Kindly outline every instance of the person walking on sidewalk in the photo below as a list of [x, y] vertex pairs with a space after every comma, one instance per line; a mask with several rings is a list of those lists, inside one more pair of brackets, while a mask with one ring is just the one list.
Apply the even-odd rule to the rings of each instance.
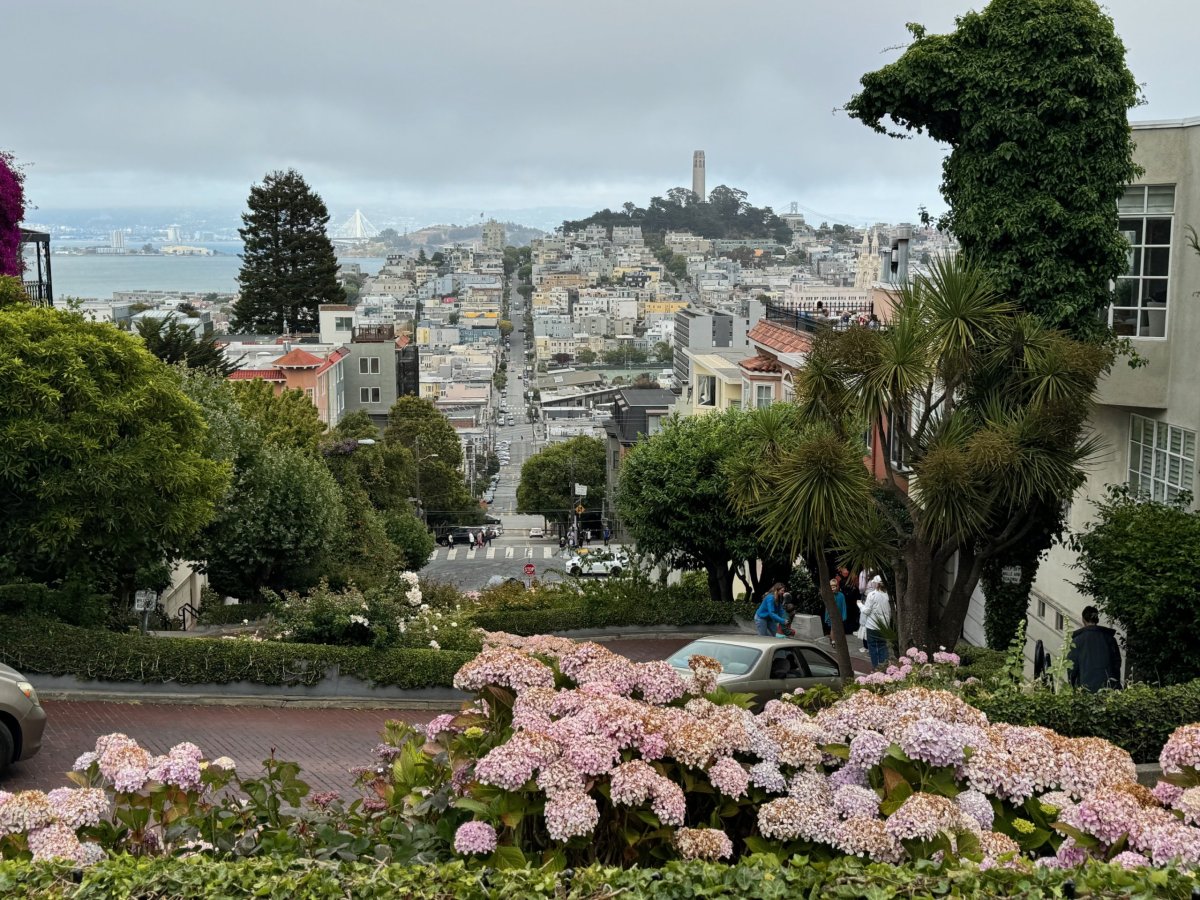
[[868, 592], [864, 600], [859, 601], [860, 618], [866, 641], [871, 665], [874, 670], [887, 661], [889, 654], [888, 646], [881, 630], [882, 626], [890, 628], [892, 617], [889, 597], [883, 589], [882, 580], [879, 576], [873, 576], [868, 583]]
[[756, 633], [762, 636], [770, 636], [775, 635], [778, 624], [786, 624], [787, 619], [782, 610], [782, 599], [785, 589], [783, 583], [776, 583], [771, 590], [763, 598], [755, 614]]
[[[847, 600], [841, 583], [839, 579], [835, 577], [830, 579], [830, 589], [834, 595], [835, 603], [845, 630], [847, 622]], [[824, 634], [831, 635], [832, 625], [828, 610], [826, 610], [823, 617]]]

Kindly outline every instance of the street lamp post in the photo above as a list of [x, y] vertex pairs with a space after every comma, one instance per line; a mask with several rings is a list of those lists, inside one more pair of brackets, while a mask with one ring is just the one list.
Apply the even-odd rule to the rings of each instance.
[[421, 462], [439, 457], [437, 453], [432, 453], [422, 457], [420, 450], [420, 434], [415, 437], [414, 444], [416, 501], [421, 517], [422, 523], [427, 525], [427, 517], [425, 508], [423, 504], [421, 489]]

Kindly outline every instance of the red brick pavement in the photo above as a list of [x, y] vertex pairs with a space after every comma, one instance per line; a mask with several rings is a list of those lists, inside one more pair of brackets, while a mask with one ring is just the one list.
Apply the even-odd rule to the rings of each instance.
[[[48, 789], [66, 784], [65, 774], [79, 755], [93, 748], [97, 736], [117, 731], [127, 733], [152, 752], [161, 753], [183, 740], [197, 744], [209, 759], [227, 755], [236, 761], [242, 774], [255, 773], [273, 747], [278, 758], [296, 761], [303, 767], [302, 777], [316, 790], [335, 790], [350, 794], [353, 781], [348, 768], [368, 764], [385, 722], [392, 719], [414, 722], [428, 722], [436, 712], [388, 709], [315, 709], [309, 708], [147, 704], [81, 701], [45, 701], [48, 723], [42, 751], [32, 759], [15, 765], [0, 783], [2, 790]], [[622, 639], [605, 642], [608, 648], [638, 662], [666, 658], [692, 639]], [[865, 657], [854, 655], [855, 668], [860, 671], [870, 671]]]
[[236, 761], [242, 774], [256, 774], [273, 747], [278, 758], [300, 762], [303, 770], [302, 777], [314, 790], [337, 790], [345, 794], [351, 791], [353, 779], [347, 771], [350, 766], [369, 764], [385, 721], [393, 719], [424, 723], [437, 713], [428, 711], [373, 709], [316, 709], [44, 701], [48, 719], [42, 751], [30, 760], [14, 765], [0, 784], [4, 790], [47, 789], [67, 784], [65, 774], [79, 755], [93, 748], [97, 736], [117, 731], [126, 733], [153, 752], [162, 753], [181, 740], [196, 743], [209, 759], [227, 755]]

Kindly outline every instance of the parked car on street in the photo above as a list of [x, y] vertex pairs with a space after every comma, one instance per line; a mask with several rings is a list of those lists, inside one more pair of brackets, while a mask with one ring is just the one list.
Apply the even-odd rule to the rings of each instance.
[[543, 528], [539, 527], [534, 527], [529, 530], [528, 535], [529, 539], [545, 539], [545, 532]]
[[40, 750], [46, 722], [46, 714], [32, 685], [18, 671], [0, 663], [0, 775], [4, 774], [10, 763], [28, 759]]
[[821, 685], [836, 687], [841, 686], [843, 674], [828, 648], [804, 640], [745, 634], [721, 634], [706, 636], [690, 643], [671, 656], [667, 662], [682, 674], [688, 672], [688, 659], [695, 654], [711, 657], [722, 663], [723, 671], [718, 677], [718, 685], [731, 692], [752, 694], [758, 707], [784, 693]]
[[603, 548], [581, 548], [578, 552], [567, 552], [565, 568], [568, 574], [574, 576], [591, 575], [618, 576], [629, 567], [628, 558], [622, 551]]

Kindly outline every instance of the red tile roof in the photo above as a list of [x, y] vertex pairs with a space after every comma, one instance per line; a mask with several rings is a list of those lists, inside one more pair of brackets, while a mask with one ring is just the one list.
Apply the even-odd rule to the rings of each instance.
[[296, 348], [274, 361], [273, 365], [282, 368], [317, 368], [323, 363], [321, 358], [300, 348]]
[[743, 360], [739, 362], [739, 366], [744, 369], [751, 372], [766, 373], [777, 373], [781, 372], [783, 367], [777, 360], [762, 356], [755, 356]]
[[748, 334], [748, 339], [761, 344], [778, 353], [799, 353], [806, 352], [811, 349], [811, 336], [793, 330], [784, 326], [765, 320], [760, 320]]
[[273, 369], [242, 369], [236, 370], [227, 376], [229, 380], [252, 380], [256, 379], [275, 382], [285, 382], [285, 377], [281, 371]]
[[343, 347], [339, 347], [328, 355], [316, 373], [318, 375], [326, 371], [347, 355], [349, 351]]

